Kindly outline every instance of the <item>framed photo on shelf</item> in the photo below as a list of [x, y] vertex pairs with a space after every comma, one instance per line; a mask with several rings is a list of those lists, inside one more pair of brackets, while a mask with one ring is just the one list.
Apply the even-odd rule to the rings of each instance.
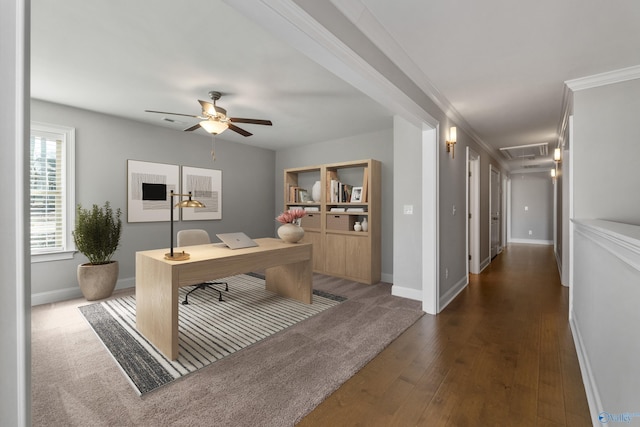
[[[147, 222], [170, 221], [170, 203], [168, 195], [171, 190], [178, 193], [179, 187], [179, 165], [174, 165], [148, 162], [133, 160], [127, 160], [127, 222]], [[161, 184], [166, 186], [166, 194], [164, 200], [160, 197], [154, 197], [154, 200], [143, 200], [143, 184]], [[178, 217], [179, 208], [174, 208], [174, 222]]]
[[310, 195], [307, 190], [303, 189], [300, 189], [299, 192], [299, 202], [305, 203], [313, 201]]
[[351, 196], [351, 200], [350, 200], [352, 203], [355, 202], [357, 203], [362, 202], [363, 188], [364, 187], [353, 187], [352, 190]]
[[203, 208], [182, 208], [182, 220], [186, 221], [191, 220], [218, 220], [222, 219], [222, 210], [221, 179], [222, 171], [184, 166], [182, 168], [182, 189], [181, 193], [186, 194], [190, 191], [192, 192], [192, 198], [199, 201], [206, 206]]

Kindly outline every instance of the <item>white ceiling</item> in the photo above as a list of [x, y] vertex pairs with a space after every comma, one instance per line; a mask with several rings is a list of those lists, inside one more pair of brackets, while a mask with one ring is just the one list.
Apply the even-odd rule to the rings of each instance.
[[[188, 117], [181, 126], [161, 121], [163, 115], [144, 113], [145, 109], [199, 114], [197, 99], [207, 99], [207, 91], [218, 90], [225, 94], [217, 104], [227, 109], [231, 116], [273, 120], [274, 126], [241, 125], [255, 135], [245, 138], [227, 130], [221, 138], [274, 149], [338, 138], [391, 127], [392, 113], [244, 17], [220, 0], [134, 2], [122, 0], [99, 1], [93, 0], [32, 0], [32, 97], [178, 129], [194, 124]], [[564, 81], [640, 64], [640, 1], [561, 0], [515, 1], [493, 0], [331, 0], [334, 4], [414, 80], [428, 81], [478, 138], [494, 148], [548, 142], [554, 146], [562, 111]]]
[[230, 131], [221, 134], [220, 138], [273, 149], [340, 138], [392, 127], [391, 112], [377, 104], [282, 41], [278, 40], [219, 0], [192, 0], [185, 2], [158, 0], [151, 2], [120, 0], [99, 1], [95, 0], [32, 0], [32, 97], [181, 130], [198, 122], [187, 117], [167, 116], [183, 121], [182, 125], [163, 122], [164, 115], [145, 113], [145, 109], [191, 114], [202, 113], [197, 99], [208, 100], [208, 91], [216, 90], [224, 93], [217, 106], [226, 108], [230, 116], [273, 120], [274, 126], [238, 125], [255, 135], [246, 138]]

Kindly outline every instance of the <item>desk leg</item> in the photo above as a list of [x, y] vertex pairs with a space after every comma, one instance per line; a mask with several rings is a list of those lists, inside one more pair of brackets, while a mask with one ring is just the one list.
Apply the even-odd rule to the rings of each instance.
[[308, 304], [312, 304], [312, 263], [310, 259], [304, 261], [267, 268], [265, 272], [266, 284], [266, 289], [286, 297], [294, 299]]
[[172, 360], [178, 359], [178, 291], [177, 280], [170, 265], [136, 254], [136, 327], [144, 336], [166, 356]]

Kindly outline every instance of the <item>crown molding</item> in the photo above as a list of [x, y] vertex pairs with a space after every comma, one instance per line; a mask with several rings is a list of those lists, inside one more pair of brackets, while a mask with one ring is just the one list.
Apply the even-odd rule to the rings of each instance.
[[558, 137], [556, 147], [566, 150], [570, 149], [569, 145], [569, 141], [564, 139], [569, 123], [569, 119], [573, 112], [573, 94], [569, 87], [565, 83], [563, 91], [562, 112], [562, 116], [560, 121], [558, 125], [557, 132]]
[[276, 34], [310, 58], [382, 105], [386, 106], [394, 114], [399, 114], [418, 126], [425, 123], [434, 129], [438, 121], [365, 60], [325, 27], [294, 1], [290, 0], [223, 0], [228, 4]]
[[598, 87], [621, 82], [640, 78], [640, 65], [638, 65], [621, 69], [570, 80], [565, 81], [565, 83], [572, 91], [576, 91]]
[[[425, 124], [434, 128], [440, 123], [442, 117], [434, 118], [424, 106], [418, 104], [411, 97], [325, 27], [293, 0], [223, 0], [229, 5], [255, 20], [308, 56], [379, 103], [388, 107], [393, 113], [401, 116], [418, 126]], [[339, 0], [332, 0], [329, 4], [358, 30], [426, 96], [439, 110], [483, 149], [487, 151], [506, 171], [510, 170], [509, 165], [501, 159], [499, 152], [484, 141], [453, 106], [430, 81], [368, 10], [361, 1], [343, 2]], [[332, 11], [324, 8], [323, 16], [326, 20]]]
[[484, 141], [475, 130], [431, 81], [428, 77], [417, 65], [397, 42], [384, 26], [380, 23], [361, 0], [331, 0], [335, 7], [357, 28], [413, 82], [417, 85], [428, 98], [452, 121], [483, 149], [493, 156], [498, 163], [506, 170], [510, 170], [508, 163], [504, 162], [499, 151]]

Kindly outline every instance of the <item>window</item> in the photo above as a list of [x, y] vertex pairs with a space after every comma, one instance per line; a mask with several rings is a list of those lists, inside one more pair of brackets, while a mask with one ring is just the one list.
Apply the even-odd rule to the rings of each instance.
[[72, 258], [75, 249], [71, 233], [75, 219], [75, 196], [74, 161], [75, 129], [66, 127], [31, 122], [30, 151], [30, 233], [32, 262], [48, 261]]

